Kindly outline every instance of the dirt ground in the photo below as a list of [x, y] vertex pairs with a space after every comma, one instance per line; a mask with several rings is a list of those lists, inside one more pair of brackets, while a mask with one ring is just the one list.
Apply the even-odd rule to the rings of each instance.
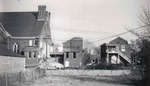
[[[26, 82], [26, 83], [23, 84], [23, 86], [131, 86], [130, 81], [127, 81], [129, 80], [125, 78], [123, 79], [122, 75], [113, 75], [111, 76], [112, 75], [105, 76], [107, 75], [98, 75], [92, 74], [91, 75], [92, 71], [86, 71], [86, 73], [82, 73], [82, 74], [77, 72], [76, 70], [70, 70], [66, 72], [65, 70], [60, 71], [54, 70], [50, 70], [46, 72], [46, 76], [45, 77], [35, 81], [31, 83]], [[95, 73], [97, 72], [98, 73], [102, 71], [100, 69], [99, 72], [97, 70]], [[83, 71], [78, 71], [81, 72]], [[109, 72], [108, 70], [107, 72]], [[94, 74], [94, 71], [93, 72]], [[115, 71], [114, 72], [115, 74]]]

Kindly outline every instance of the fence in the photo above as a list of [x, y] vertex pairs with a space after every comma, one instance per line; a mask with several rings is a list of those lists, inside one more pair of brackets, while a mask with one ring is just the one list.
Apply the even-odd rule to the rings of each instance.
[[15, 85], [18, 83], [22, 83], [28, 81], [33, 81], [41, 77], [45, 74], [45, 70], [40, 69], [37, 69], [33, 70], [28, 70], [19, 72], [9, 73], [1, 73], [0, 76], [0, 86], [21, 86], [19, 85]]
[[0, 56], [0, 73], [5, 72], [17, 72], [25, 70], [25, 58], [21, 57], [17, 57], [5, 56]]
[[82, 76], [118, 76], [126, 74], [125, 75], [131, 74], [129, 73], [132, 71], [128, 70], [78, 70], [72, 69], [68, 69], [66, 70], [50, 70], [48, 74], [55, 75], [67, 75]]

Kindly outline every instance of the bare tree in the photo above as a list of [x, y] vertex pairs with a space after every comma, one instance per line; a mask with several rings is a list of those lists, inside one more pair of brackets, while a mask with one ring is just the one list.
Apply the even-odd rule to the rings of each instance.
[[83, 66], [87, 66], [86, 65], [91, 62], [90, 57], [90, 53], [88, 53], [87, 47], [86, 49], [85, 49], [82, 51], [83, 55], [82, 62]]
[[139, 16], [139, 20], [141, 24], [146, 25], [150, 25], [150, 9], [148, 8], [143, 8], [141, 15]]
[[142, 70], [144, 74], [143, 81], [144, 81], [143, 86], [150, 86], [150, 52], [149, 54], [150, 48], [150, 10], [149, 8], [145, 8], [145, 10], [144, 8], [141, 14], [139, 17], [140, 22], [142, 26], [141, 29], [143, 29], [140, 33], [135, 30], [127, 30], [138, 37], [142, 42], [142, 44], [140, 52], [138, 52], [137, 57], [137, 58], [141, 58], [141, 62], [142, 62], [141, 66], [141, 70]]

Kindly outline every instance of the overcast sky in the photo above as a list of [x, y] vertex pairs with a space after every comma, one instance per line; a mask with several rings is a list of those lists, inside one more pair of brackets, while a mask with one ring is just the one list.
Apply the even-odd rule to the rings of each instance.
[[[124, 28], [127, 26], [131, 28], [134, 28], [139, 26], [138, 22], [138, 17], [141, 11], [142, 7], [147, 6], [148, 6], [150, 0], [0, 0], [0, 10], [1, 12], [8, 11], [37, 11], [37, 6], [43, 4], [47, 5], [47, 10], [51, 12], [51, 28], [53, 40], [60, 43], [72, 37], [77, 36], [82, 37], [91, 41], [94, 41], [100, 39], [126, 31]], [[135, 38], [135, 36], [130, 34], [125, 34], [127, 35], [123, 35], [123, 37], [129, 40], [133, 38]], [[96, 42], [99, 43], [101, 42]]]

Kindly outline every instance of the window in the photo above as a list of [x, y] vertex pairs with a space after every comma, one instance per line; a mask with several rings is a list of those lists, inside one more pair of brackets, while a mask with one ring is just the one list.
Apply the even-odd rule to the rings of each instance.
[[29, 46], [32, 46], [33, 44], [33, 40], [29, 40]]
[[33, 56], [34, 56], [35, 59], [36, 57], [36, 53], [35, 51]]
[[123, 51], [124, 53], [125, 49], [125, 45], [121, 45], [121, 51]]
[[73, 52], [73, 58], [76, 58], [76, 54], [77, 53]]
[[35, 44], [36, 45], [38, 46], [39, 44], [39, 39], [37, 38], [36, 37]]
[[17, 53], [18, 51], [18, 45], [15, 43], [14, 42], [13, 48], [13, 52]]
[[69, 58], [69, 52], [66, 52], [66, 58]]
[[32, 52], [29, 52], [29, 58], [33, 57], [32, 56], [32, 54], [31, 56]]

